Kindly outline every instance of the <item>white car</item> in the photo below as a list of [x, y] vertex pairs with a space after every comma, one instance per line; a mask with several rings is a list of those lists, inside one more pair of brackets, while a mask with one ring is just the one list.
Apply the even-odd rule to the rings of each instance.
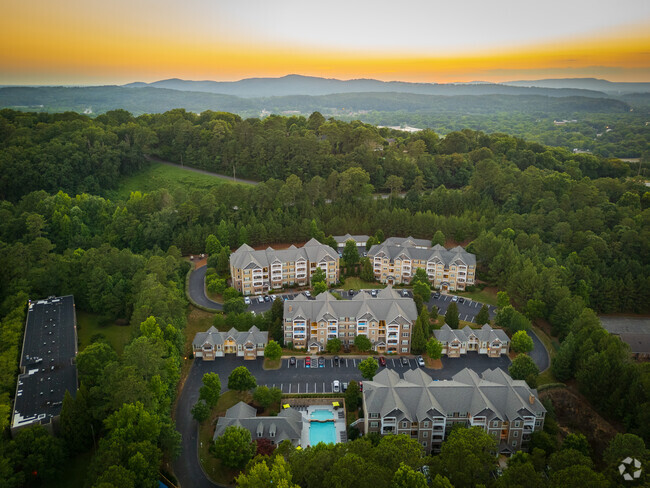
[[276, 300], [277, 296], [274, 294], [270, 296], [271, 300], [274, 301]]
[[453, 296], [451, 300], [453, 302], [458, 302], [458, 296]]
[[425, 362], [422, 356], [418, 356], [417, 358], [417, 362], [419, 367], [423, 367], [425, 366]]
[[244, 300], [244, 301], [246, 305], [250, 305], [251, 303], [251, 299], [249, 297], [245, 297]]
[[263, 302], [264, 304], [264, 298], [265, 297], [262, 296], [258, 297], [258, 303], [262, 304]]
[[309, 298], [310, 296], [311, 298], [311, 294], [309, 290], [308, 290], [304, 292], [305, 296]]
[[340, 391], [340, 384], [339, 380], [334, 380], [333, 383], [333, 392], [335, 393], [339, 393]]

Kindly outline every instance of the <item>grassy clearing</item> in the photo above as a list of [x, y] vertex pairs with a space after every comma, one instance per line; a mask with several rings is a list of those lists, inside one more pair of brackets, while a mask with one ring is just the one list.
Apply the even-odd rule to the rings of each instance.
[[271, 360], [267, 358], [264, 359], [263, 369], [266, 370], [276, 370], [280, 369], [282, 361], [281, 359], [275, 360]]
[[98, 315], [78, 310], [76, 314], [78, 326], [78, 336], [80, 343], [79, 351], [81, 351], [91, 343], [91, 338], [97, 334], [102, 334], [117, 352], [121, 354], [125, 346], [131, 339], [135, 330], [134, 326], [122, 326], [113, 324], [105, 325], [100, 324], [101, 321]]
[[357, 277], [347, 277], [342, 287], [346, 290], [353, 289], [351, 290], [372, 289], [378, 289], [385, 288], [387, 285], [375, 282], [368, 282], [364, 281]]
[[236, 184], [224, 179], [216, 176], [198, 173], [194, 172], [190, 170], [153, 162], [148, 167], [134, 175], [124, 178], [121, 183], [118, 189], [107, 192], [106, 197], [116, 200], [125, 200], [129, 198], [131, 192], [135, 191], [148, 192], [162, 188], [166, 188], [172, 193], [178, 189], [207, 189], [218, 185], [229, 184]]
[[233, 483], [234, 477], [240, 472], [222, 466], [220, 460], [213, 456], [209, 451], [217, 419], [219, 416], [223, 416], [228, 408], [232, 407], [240, 401], [250, 402], [252, 398], [251, 392], [246, 392], [226, 391], [220, 398], [209, 419], [202, 423], [199, 428], [199, 458], [205, 472], [212, 481], [219, 484], [229, 485]]
[[454, 292], [455, 294], [483, 303], [490, 305], [497, 306], [497, 289], [493, 287], [487, 287], [482, 290], [477, 290], [470, 292], [465, 291], [463, 292]]

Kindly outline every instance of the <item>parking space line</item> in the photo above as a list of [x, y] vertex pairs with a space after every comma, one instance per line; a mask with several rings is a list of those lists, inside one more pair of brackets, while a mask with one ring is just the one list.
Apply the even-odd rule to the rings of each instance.
[[323, 382], [323, 393], [325, 393], [325, 382]]
[[308, 383], [306, 383], [306, 393], [309, 393], [308, 387]]
[[465, 317], [465, 321], [468, 321], [468, 316], [466, 313]]
[[475, 322], [476, 316], [473, 316], [471, 322]]
[[478, 302], [474, 302], [474, 306], [477, 307], [478, 307]]
[[291, 394], [291, 385], [292, 387], [291, 383], [289, 383], [288, 388], [288, 393]]
[[395, 367], [395, 361], [396, 360], [392, 359], [393, 367]]
[[315, 381], [314, 386], [314, 393], [317, 393], [317, 388], [316, 384], [317, 385]]
[[346, 358], [345, 362], [346, 360], [346, 367], [348, 367], [348, 359]]

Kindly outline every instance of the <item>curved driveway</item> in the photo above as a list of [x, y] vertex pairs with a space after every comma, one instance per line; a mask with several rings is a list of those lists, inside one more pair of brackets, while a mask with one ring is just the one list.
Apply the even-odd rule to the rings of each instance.
[[222, 304], [216, 302], [208, 298], [205, 293], [205, 277], [207, 269], [207, 265], [205, 265], [192, 271], [189, 278], [189, 292], [191, 299], [199, 305], [208, 308], [221, 311], [223, 308]]
[[540, 373], [544, 371], [549, 368], [550, 364], [550, 358], [549, 353], [546, 349], [544, 345], [534, 331], [532, 329], [526, 332], [532, 337], [534, 346], [532, 351], [529, 354], [539, 369]]

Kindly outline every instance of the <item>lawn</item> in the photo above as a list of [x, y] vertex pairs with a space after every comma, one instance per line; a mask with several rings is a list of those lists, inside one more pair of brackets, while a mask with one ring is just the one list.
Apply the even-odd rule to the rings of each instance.
[[342, 286], [345, 290], [354, 289], [352, 290], [371, 289], [376, 289], [385, 288], [387, 285], [375, 282], [368, 282], [364, 281], [357, 277], [347, 277], [344, 284]]
[[225, 391], [221, 396], [209, 419], [199, 425], [199, 455], [200, 461], [205, 472], [213, 482], [227, 485], [232, 484], [234, 477], [238, 474], [238, 470], [231, 470], [222, 466], [220, 461], [209, 452], [210, 447], [214, 433], [217, 417], [224, 415], [227, 409], [241, 401], [248, 402], [253, 398], [250, 392]]
[[81, 351], [91, 343], [91, 338], [97, 334], [102, 334], [117, 352], [121, 354], [126, 344], [132, 339], [135, 328], [132, 326], [124, 326], [112, 324], [106, 325], [100, 325], [101, 320], [98, 315], [77, 310], [78, 336], [80, 344], [79, 350]]
[[190, 170], [159, 163], [152, 162], [148, 167], [134, 175], [127, 177], [122, 180], [118, 189], [106, 192], [106, 197], [116, 200], [124, 200], [128, 199], [131, 193], [135, 191], [147, 192], [163, 188], [167, 189], [172, 193], [178, 189], [207, 189], [217, 185], [230, 184], [236, 184], [216, 176], [197, 173]]
[[487, 287], [482, 290], [477, 290], [470, 292], [466, 291], [462, 292], [454, 292], [455, 294], [483, 303], [490, 305], [497, 306], [497, 289], [493, 287]]

